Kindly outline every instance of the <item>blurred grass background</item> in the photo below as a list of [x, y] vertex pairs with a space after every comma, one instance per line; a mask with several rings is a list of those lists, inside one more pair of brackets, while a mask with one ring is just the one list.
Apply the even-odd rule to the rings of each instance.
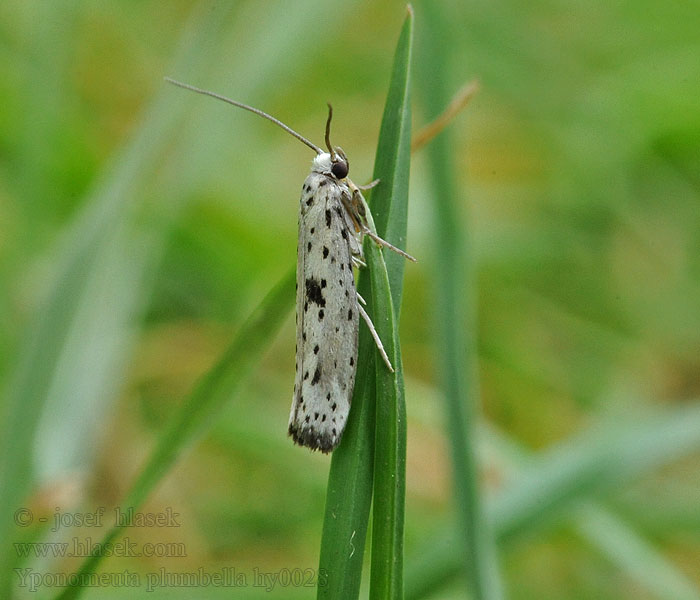
[[[297, 196], [312, 157], [297, 141], [249, 114], [167, 87], [161, 80], [167, 74], [263, 108], [319, 143], [328, 100], [335, 104], [334, 139], [350, 156], [354, 180], [369, 179], [396, 36], [406, 10], [402, 2], [264, 3], [83, 3], [67, 0], [45, 3], [7, 0], [0, 5], [0, 386], [2, 404], [0, 507], [26, 506], [50, 519], [57, 506], [68, 513], [118, 505], [169, 417], [226, 346], [252, 309], [295, 262]], [[476, 75], [482, 90], [452, 127], [458, 184], [469, 220], [477, 271], [479, 376], [485, 422], [481, 451], [482, 474], [502, 544], [498, 551], [510, 598], [700, 598], [700, 441], [695, 439], [700, 385], [700, 43], [696, 2], [536, 2], [440, 3], [451, 24], [442, 41], [455, 58], [445, 86], [453, 90]], [[241, 572], [316, 569], [328, 459], [293, 447], [285, 435], [293, 377], [294, 320], [289, 318], [275, 342], [207, 434], [165, 479], [143, 510], [180, 512], [183, 526], [129, 531], [132, 540], [184, 542], [185, 558], [109, 558], [102, 570], [187, 571], [234, 566]], [[454, 525], [448, 445], [445, 439], [431, 316], [434, 253], [424, 158], [418, 154], [412, 168], [408, 248], [421, 262], [407, 267], [401, 328], [408, 415], [406, 555], [419, 582], [437, 573], [431, 597], [463, 597], [464, 580], [436, 551], [437, 567], [420, 561]], [[561, 471], [572, 474], [560, 503], [505, 530], [498, 529], [512, 482], [529, 481], [514, 497], [527, 505]], [[76, 533], [14, 527], [9, 512], [0, 526], [1, 553], [17, 560], [8, 544], [26, 539], [68, 539]], [[249, 587], [238, 591], [246, 597], [309, 597], [310, 588], [277, 587], [272, 593]], [[79, 562], [42, 560], [22, 563], [41, 571], [71, 571]], [[99, 589], [85, 596], [134, 597], [134, 590]], [[416, 8], [416, 60], [421, 60], [421, 2]], [[665, 573], [666, 595], [644, 573]], [[642, 467], [614, 469], [629, 454]], [[424, 123], [420, 102], [415, 103], [414, 129]], [[168, 597], [191, 597], [191, 590], [171, 588]]]

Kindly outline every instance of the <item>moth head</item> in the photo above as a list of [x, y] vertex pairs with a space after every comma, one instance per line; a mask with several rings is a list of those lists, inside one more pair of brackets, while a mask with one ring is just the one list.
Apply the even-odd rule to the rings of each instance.
[[342, 148], [336, 147], [331, 154], [331, 172], [336, 179], [341, 180], [347, 177], [349, 170], [349, 161]]

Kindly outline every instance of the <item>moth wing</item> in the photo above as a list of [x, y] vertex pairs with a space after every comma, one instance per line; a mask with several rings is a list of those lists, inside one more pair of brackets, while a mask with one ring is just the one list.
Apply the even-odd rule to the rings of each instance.
[[354, 232], [348, 229], [340, 195], [346, 191], [339, 183], [321, 174], [312, 172], [304, 183], [300, 203], [296, 304], [296, 368], [294, 392], [289, 424], [289, 433], [297, 444], [327, 452], [333, 450], [339, 443], [348, 418], [356, 372], [359, 317], [352, 264], [351, 238]]

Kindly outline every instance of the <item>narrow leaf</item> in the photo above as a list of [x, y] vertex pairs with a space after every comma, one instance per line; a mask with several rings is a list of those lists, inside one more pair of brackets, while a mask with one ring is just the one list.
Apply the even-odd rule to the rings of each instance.
[[[403, 384], [400, 378], [400, 354], [395, 339], [394, 312], [398, 313], [404, 259], [400, 258], [387, 274], [381, 252], [373, 246], [366, 246], [370, 276], [363, 272], [358, 279], [358, 290], [368, 303], [367, 310], [373, 320], [397, 371], [396, 377], [387, 370], [382, 360], [376, 356], [374, 342], [365, 324], [360, 324], [359, 358], [352, 408], [342, 443], [333, 453], [329, 475], [319, 568], [318, 599], [356, 599], [359, 595], [362, 566], [374, 477], [375, 399], [383, 406], [389, 394], [393, 424], [386, 420], [386, 426], [398, 429], [393, 438], [394, 453], [402, 458], [382, 458], [395, 465], [385, 476], [394, 478], [394, 486], [385, 512], [392, 515], [398, 507], [399, 515], [391, 517], [388, 546], [381, 551], [385, 559], [396, 552], [402, 557], [405, 441], [405, 420], [403, 416]], [[375, 177], [382, 179], [372, 195], [373, 214], [381, 214], [381, 219], [377, 224], [378, 234], [396, 245], [403, 245], [405, 239], [410, 141], [410, 115], [407, 97], [412, 17], [409, 13], [398, 42], [391, 83], [380, 134], [375, 166]], [[401, 588], [401, 559], [395, 562], [386, 560], [390, 570], [383, 570], [387, 581]], [[376, 380], [375, 363], [382, 374], [381, 384]], [[387, 229], [391, 220], [393, 230]]]
[[[449, 130], [445, 130], [434, 139], [427, 148], [428, 168], [433, 199], [433, 239], [435, 244], [433, 299], [433, 307], [436, 330], [436, 356], [445, 409], [445, 424], [451, 451], [457, 524], [460, 545], [463, 551], [458, 552], [468, 576], [469, 591], [476, 600], [495, 600], [503, 596], [492, 535], [482, 505], [474, 432], [480, 410], [476, 346], [476, 297], [468, 220], [460, 208], [462, 204], [455, 176], [457, 164]], [[448, 22], [437, 2], [421, 4], [424, 14], [420, 66], [422, 99], [425, 105], [428, 119], [436, 118], [450, 101], [450, 93], [446, 86], [451, 66]]]
[[[282, 324], [292, 303], [296, 278], [292, 271], [284, 277], [269, 293], [244, 324], [233, 342], [216, 365], [202, 377], [190, 395], [170, 422], [123, 503], [125, 509], [132, 508], [136, 511], [171, 467], [185, 448], [201, 433], [230, 397], [237, 386], [251, 369]], [[97, 553], [85, 560], [79, 571], [80, 576], [94, 572], [105, 555]], [[56, 597], [61, 600], [77, 599], [83, 588], [69, 587]], [[122, 527], [115, 526], [106, 535], [101, 544], [103, 548], [121, 534]]]
[[[700, 450], [700, 403], [687, 407], [655, 413], [633, 423], [621, 424], [617, 422], [594, 433], [588, 432], [549, 451], [537, 458], [497, 495], [490, 511], [498, 540], [508, 541], [520, 535], [531, 532], [564, 513], [578, 508], [581, 501], [594, 495], [619, 488], [634, 479]], [[444, 531], [426, 544], [425, 549], [410, 570], [409, 599], [418, 599], [432, 594], [439, 583], [444, 584], [464, 571], [456, 549], [455, 531]]]
[[[374, 324], [395, 370], [391, 373], [379, 356], [375, 356], [377, 401], [375, 444], [375, 482], [374, 491], [370, 598], [403, 598], [403, 549], [405, 496], [406, 414], [403, 377], [397, 324], [401, 301], [404, 258], [390, 251], [380, 250], [369, 241], [366, 245], [371, 277]], [[379, 216], [376, 223], [377, 231], [392, 243], [400, 247], [405, 245], [407, 221], [411, 134], [410, 81], [413, 29], [413, 14], [410, 7], [396, 49], [392, 77], [381, 129], [374, 176], [382, 182], [372, 197], [372, 211]]]

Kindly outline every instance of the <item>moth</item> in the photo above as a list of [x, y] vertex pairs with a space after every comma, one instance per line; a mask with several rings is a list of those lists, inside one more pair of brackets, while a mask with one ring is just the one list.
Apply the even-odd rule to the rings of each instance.
[[348, 418], [357, 369], [359, 318], [364, 320], [388, 369], [394, 370], [372, 322], [363, 307], [365, 302], [355, 289], [354, 268], [364, 267], [362, 244], [364, 236], [414, 262], [415, 258], [379, 237], [373, 229], [371, 214], [361, 191], [380, 183], [376, 180], [365, 186], [356, 186], [349, 177], [349, 161], [343, 149], [330, 143], [330, 127], [333, 113], [330, 103], [325, 132], [326, 152], [277, 119], [260, 110], [209, 91], [167, 78], [170, 83], [195, 92], [213, 97], [256, 114], [276, 124], [316, 152], [310, 173], [304, 182], [301, 193], [298, 232], [296, 304], [296, 341], [295, 380], [288, 432], [296, 444], [326, 453], [331, 452], [340, 443]]

